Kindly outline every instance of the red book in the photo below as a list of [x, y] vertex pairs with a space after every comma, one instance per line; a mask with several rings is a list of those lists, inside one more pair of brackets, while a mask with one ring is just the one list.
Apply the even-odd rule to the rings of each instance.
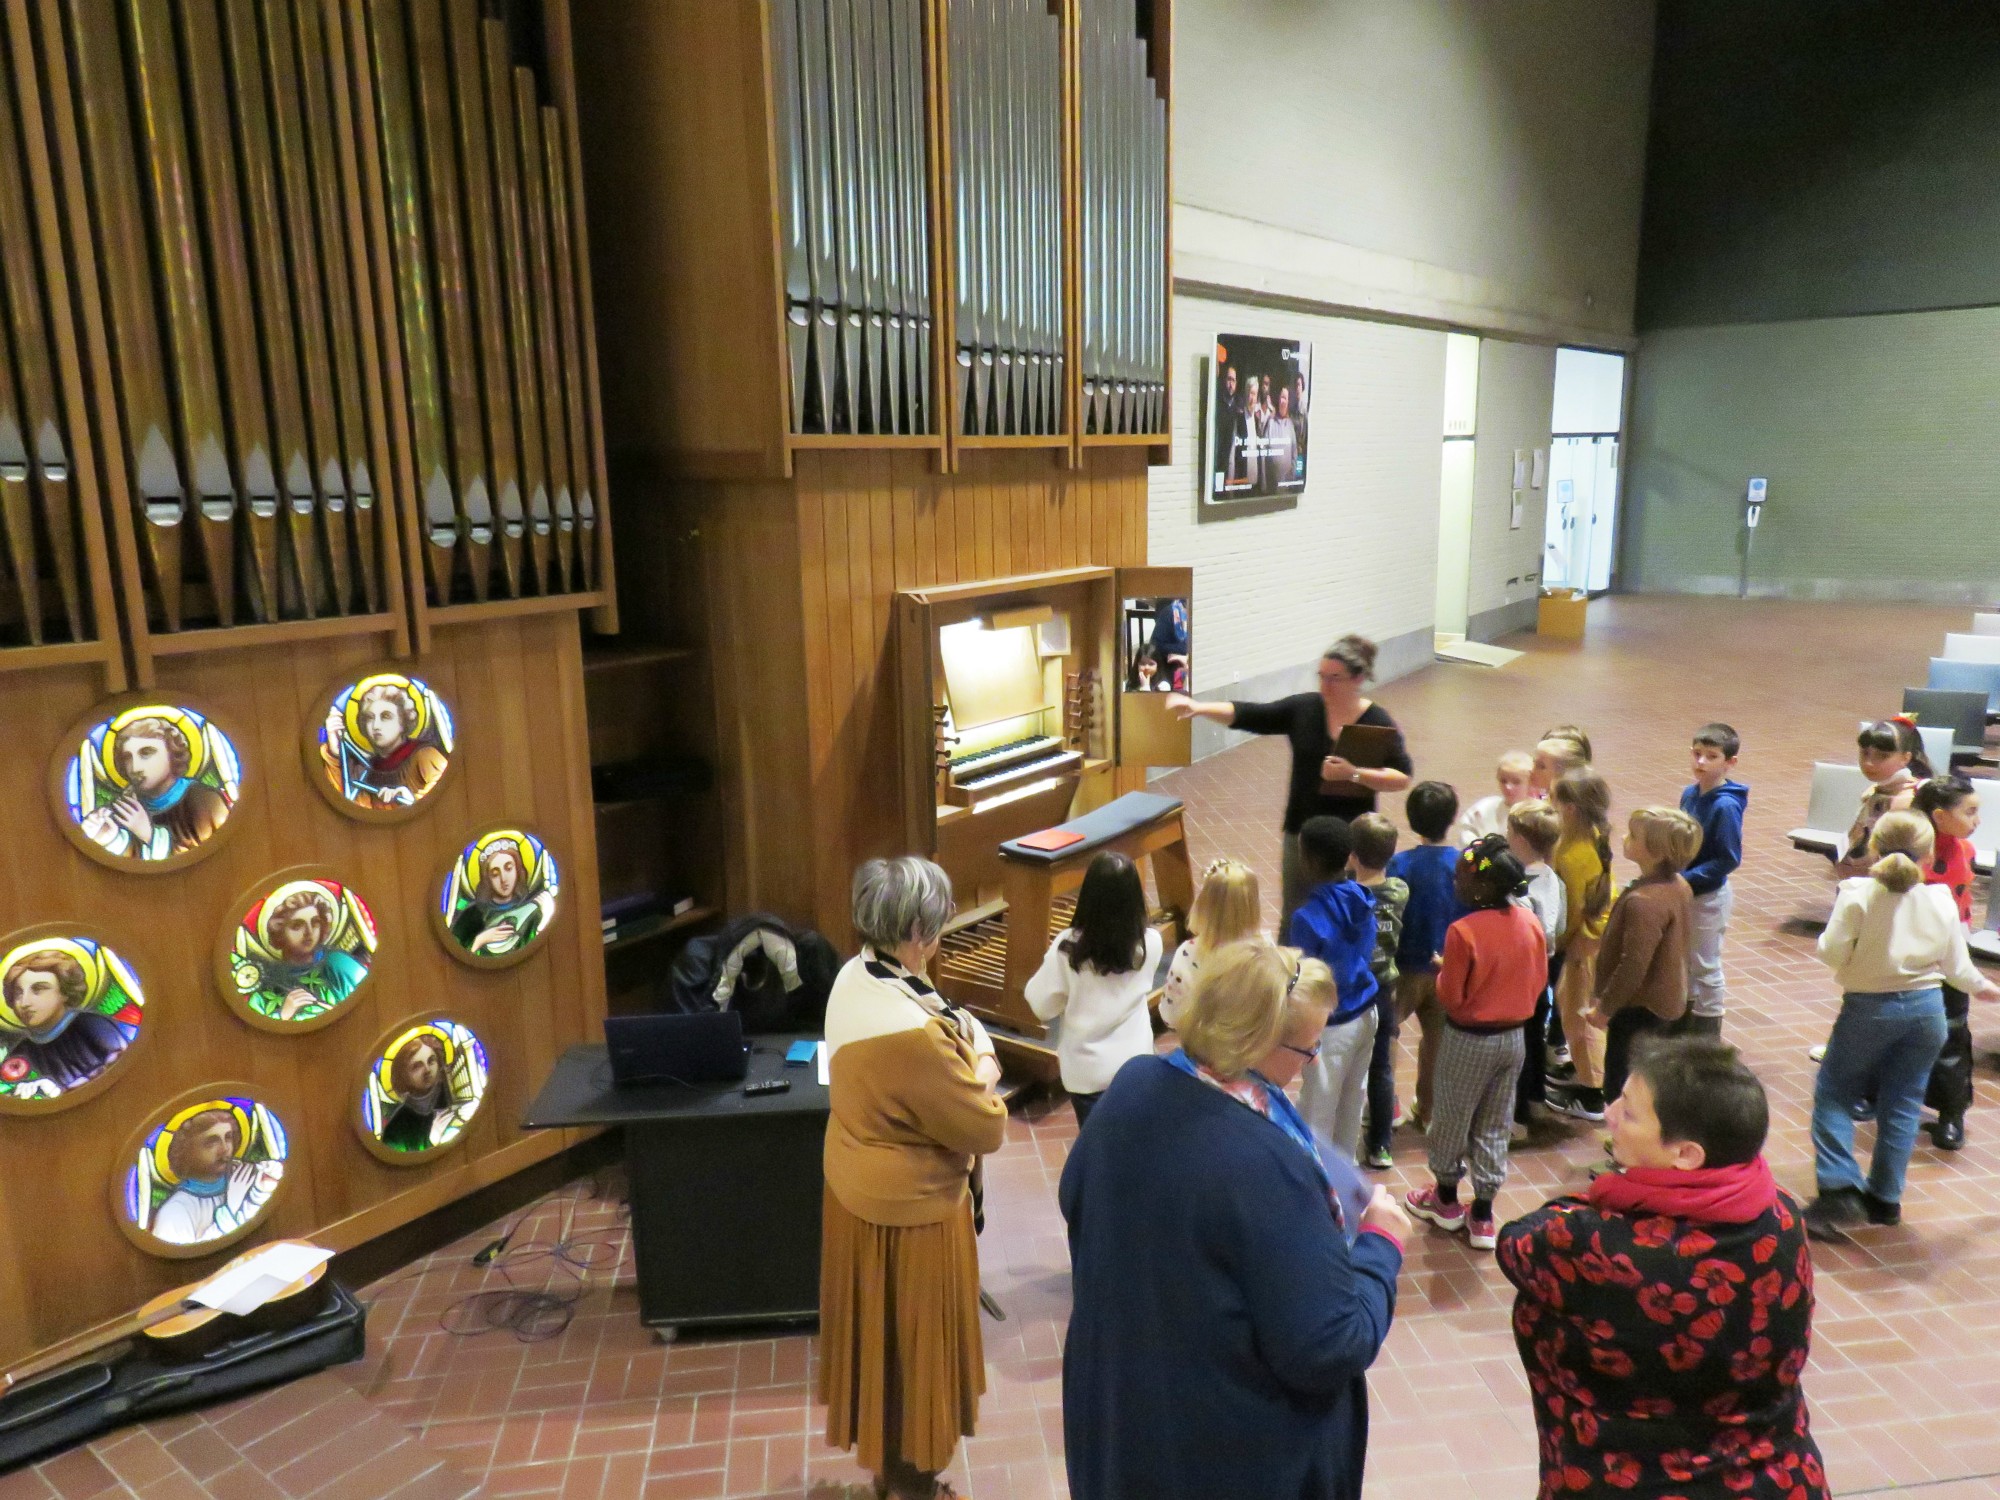
[[1051, 828], [1022, 837], [1014, 842], [1022, 847], [1047, 852], [1054, 852], [1084, 841], [1084, 834], [1061, 828]]

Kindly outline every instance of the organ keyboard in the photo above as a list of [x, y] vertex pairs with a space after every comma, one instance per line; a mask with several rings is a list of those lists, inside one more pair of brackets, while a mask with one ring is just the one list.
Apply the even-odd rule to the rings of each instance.
[[1054, 736], [1033, 736], [949, 760], [943, 791], [945, 800], [952, 805], [974, 807], [987, 800], [1051, 776], [1079, 775], [1084, 758], [1080, 750], [1066, 748], [1062, 738]]

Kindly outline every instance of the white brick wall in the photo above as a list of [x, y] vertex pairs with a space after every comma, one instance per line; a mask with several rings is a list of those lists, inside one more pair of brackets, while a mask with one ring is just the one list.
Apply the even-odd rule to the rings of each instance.
[[[1149, 562], [1195, 567], [1194, 686], [1201, 693], [1314, 660], [1330, 641], [1351, 630], [1382, 640], [1429, 627], [1434, 613], [1445, 337], [1435, 331], [1250, 307], [1183, 296], [1175, 297], [1173, 463], [1150, 471]], [[1211, 353], [1219, 332], [1305, 339], [1314, 346], [1308, 482], [1296, 509], [1222, 522], [1196, 523], [1196, 360]], [[1542, 400], [1544, 431], [1549, 406], [1546, 388]]]
[[1545, 536], [1546, 488], [1526, 488], [1521, 528], [1510, 529], [1514, 450], [1525, 449], [1531, 451], [1550, 447], [1556, 348], [1486, 339], [1481, 341], [1477, 403], [1471, 566], [1468, 611], [1476, 627], [1480, 615], [1535, 596]]

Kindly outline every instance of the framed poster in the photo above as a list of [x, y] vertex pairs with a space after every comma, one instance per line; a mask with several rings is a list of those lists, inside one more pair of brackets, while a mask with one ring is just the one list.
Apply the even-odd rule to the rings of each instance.
[[1311, 346], [1303, 341], [1249, 335], [1221, 334], [1216, 340], [1212, 364], [1201, 384], [1206, 405], [1202, 426], [1203, 472], [1198, 491], [1202, 520], [1294, 507], [1307, 482], [1311, 394]]

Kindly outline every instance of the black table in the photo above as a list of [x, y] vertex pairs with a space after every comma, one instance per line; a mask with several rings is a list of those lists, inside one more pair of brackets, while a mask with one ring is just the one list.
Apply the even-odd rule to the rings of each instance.
[[785, 1066], [784, 1053], [798, 1035], [754, 1037], [747, 1082], [783, 1077], [793, 1084], [788, 1092], [746, 1099], [740, 1085], [699, 1088], [661, 1083], [621, 1088], [613, 1086], [604, 1045], [575, 1046], [563, 1054], [521, 1123], [527, 1129], [623, 1126], [631, 1197], [633, 1239], [642, 1322], [661, 1329], [727, 1324], [811, 1322], [818, 1317], [823, 1142], [830, 1101], [813, 1065]]

